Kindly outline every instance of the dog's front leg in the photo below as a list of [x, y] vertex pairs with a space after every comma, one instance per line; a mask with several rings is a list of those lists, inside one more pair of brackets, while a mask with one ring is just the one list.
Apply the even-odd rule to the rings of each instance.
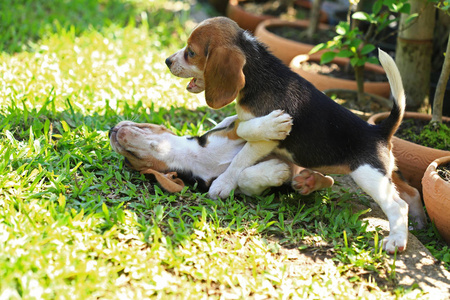
[[212, 198], [224, 198], [228, 197], [233, 189], [236, 189], [240, 173], [245, 169], [253, 165], [258, 161], [272, 152], [278, 145], [279, 141], [260, 141], [256, 142], [247, 142], [239, 153], [235, 156], [227, 170], [223, 173], [215, 180], [213, 182], [209, 190], [209, 196]]
[[292, 117], [288, 114], [281, 110], [275, 110], [269, 114], [261, 117], [253, 118], [249, 120], [240, 122], [237, 129], [237, 135], [247, 141], [284, 140], [289, 134], [293, 125], [292, 121]]

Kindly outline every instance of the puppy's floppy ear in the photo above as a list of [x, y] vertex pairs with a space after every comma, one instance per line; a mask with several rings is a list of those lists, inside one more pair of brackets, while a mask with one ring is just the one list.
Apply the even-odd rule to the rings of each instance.
[[210, 50], [207, 59], [204, 73], [205, 85], [205, 96], [207, 104], [214, 109], [218, 109], [232, 102], [237, 96], [239, 92], [245, 85], [245, 77], [243, 72], [243, 68], [245, 63], [245, 57], [239, 49], [235, 49], [224, 47], [218, 47]]
[[154, 175], [159, 184], [168, 192], [172, 193], [179, 192], [185, 187], [184, 182], [179, 178], [177, 178], [177, 173], [175, 172], [171, 172], [164, 174], [160, 172], [153, 169], [147, 169], [141, 171], [141, 174], [150, 174]]

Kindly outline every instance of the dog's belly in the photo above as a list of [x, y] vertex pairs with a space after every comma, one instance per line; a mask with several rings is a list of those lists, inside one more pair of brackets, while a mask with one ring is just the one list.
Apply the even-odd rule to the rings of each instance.
[[[317, 157], [317, 159], [313, 159], [318, 155], [296, 155], [291, 152], [285, 148], [278, 148], [274, 150], [274, 153], [282, 157], [287, 159], [292, 162], [303, 167], [307, 168], [326, 174], [347, 174], [351, 172], [349, 164], [344, 162], [338, 164], [339, 159], [327, 159], [323, 157]], [[298, 152], [297, 150], [293, 152]], [[293, 157], [297, 157], [297, 159]]]
[[293, 156], [291, 152], [290, 153], [287, 149], [277, 148], [273, 151], [277, 156], [278, 156], [282, 157], [303, 167], [307, 167], [314, 170], [322, 173], [331, 174], [347, 174], [351, 171], [348, 165], [330, 165], [322, 166], [316, 165], [312, 166], [306, 166], [297, 162], [296, 161]]
[[320, 172], [336, 174], [345, 174], [350, 172], [364, 161], [373, 157], [380, 145], [380, 139], [374, 135], [373, 129], [366, 124], [362, 124], [358, 120], [354, 122], [351, 120], [322, 120], [314, 123], [302, 122], [295, 118], [293, 128], [290, 134], [285, 140], [281, 141], [277, 151], [295, 163], [304, 167], [316, 170]]

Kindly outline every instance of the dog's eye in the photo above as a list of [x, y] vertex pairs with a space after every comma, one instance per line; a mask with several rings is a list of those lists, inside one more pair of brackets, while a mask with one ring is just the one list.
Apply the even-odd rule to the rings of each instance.
[[195, 52], [190, 48], [187, 48], [187, 53], [190, 58], [194, 57], [195, 56]]

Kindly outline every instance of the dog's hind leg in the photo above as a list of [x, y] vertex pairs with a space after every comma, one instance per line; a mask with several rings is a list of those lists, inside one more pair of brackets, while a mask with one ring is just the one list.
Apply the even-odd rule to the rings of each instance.
[[330, 187], [335, 183], [332, 177], [324, 175], [318, 172], [308, 169], [303, 169], [293, 176], [291, 184], [292, 188], [298, 192], [303, 195], [307, 195], [317, 190], [318, 190]]
[[401, 252], [406, 249], [408, 233], [408, 206], [406, 202], [400, 198], [394, 185], [390, 179], [380, 171], [368, 165], [362, 165], [350, 174], [357, 184], [376, 201], [388, 218], [390, 230], [390, 235], [383, 240], [383, 247], [388, 253], [393, 254], [397, 248]]
[[425, 213], [419, 191], [415, 188], [409, 185], [397, 172], [393, 172], [392, 176], [392, 180], [397, 188], [398, 191], [401, 198], [405, 200], [408, 204], [409, 210], [409, 217], [412, 222], [415, 229], [420, 229], [424, 228], [427, 222]]

